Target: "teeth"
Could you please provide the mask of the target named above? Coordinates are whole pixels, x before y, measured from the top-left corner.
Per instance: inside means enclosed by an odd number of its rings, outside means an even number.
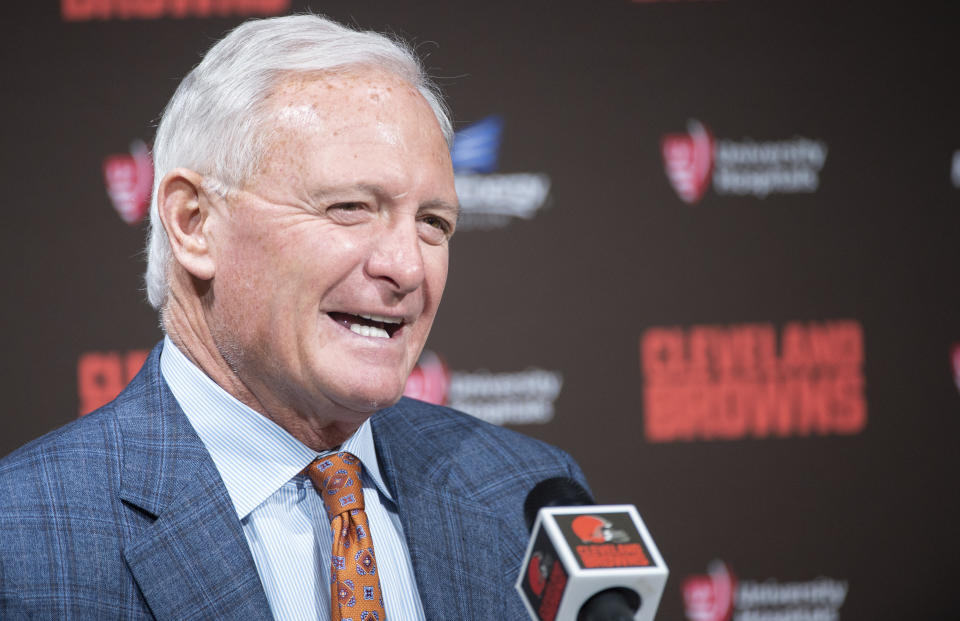
[[[389,334],[384,330],[382,328],[357,324],[351,324],[349,329],[353,332],[363,336],[381,338],[389,338]]]
[[[399,318],[389,317],[384,316],[372,315],[359,314],[359,316],[366,319],[383,323],[394,324],[399,324],[403,321]]]

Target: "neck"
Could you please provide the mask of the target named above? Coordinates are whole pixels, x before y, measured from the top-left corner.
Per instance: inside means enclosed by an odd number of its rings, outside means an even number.
[[[312,409],[297,408],[278,401],[267,391],[257,391],[249,382],[245,382],[238,371],[225,357],[207,328],[201,312],[188,312],[190,303],[184,304],[183,297],[171,290],[161,314],[163,328],[169,338],[186,357],[225,391],[242,403],[275,423],[309,448],[318,452],[336,448],[354,434],[364,419],[357,420],[356,412],[347,416],[325,415]]]

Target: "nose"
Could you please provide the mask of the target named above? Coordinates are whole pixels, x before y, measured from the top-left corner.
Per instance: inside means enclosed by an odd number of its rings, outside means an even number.
[[[367,261],[367,272],[369,276],[387,283],[391,290],[397,294],[404,295],[417,289],[423,283],[425,275],[423,258],[415,219],[404,218],[392,222],[380,232]]]

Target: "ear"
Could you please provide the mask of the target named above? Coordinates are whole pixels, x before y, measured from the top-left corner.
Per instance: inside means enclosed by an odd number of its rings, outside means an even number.
[[[177,168],[167,173],[158,186],[157,203],[160,218],[168,237],[173,254],[177,262],[192,276],[203,281],[210,281],[215,273],[216,262],[212,253],[209,235],[208,218],[210,211],[209,199],[202,189],[203,177],[194,171],[183,168]]]

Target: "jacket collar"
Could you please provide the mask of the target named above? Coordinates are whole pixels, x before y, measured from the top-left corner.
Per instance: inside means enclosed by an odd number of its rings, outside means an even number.
[[[415,402],[403,398],[397,405],[375,414],[372,420],[377,453],[386,484],[392,489],[411,556],[422,602],[428,619],[453,618],[477,619],[490,617],[491,612],[502,608],[503,595],[512,589],[511,577],[504,575],[510,564],[504,560],[498,542],[502,519],[476,499],[464,497],[452,480],[450,453],[445,450],[436,450],[437,443],[416,426],[419,412]]]
[[[157,618],[175,618],[221,616],[232,618],[270,618],[271,613],[240,524],[225,488],[209,455],[159,373],[159,344],[151,353],[140,372],[115,402],[122,440],[120,499],[136,513],[129,522],[143,522],[142,528],[133,528],[123,555],[152,612]]]
[[[130,522],[143,521],[143,528],[133,528],[123,554],[153,614],[159,618],[211,617],[266,619],[272,615],[234,508],[210,456],[161,377],[159,367],[160,346],[154,348],[140,372],[115,402],[122,436],[120,498],[135,513]],[[372,417],[374,438],[384,482],[396,502],[408,544],[426,618],[486,618],[502,604],[503,595],[511,589],[512,576],[504,575],[510,561],[503,559],[498,540],[503,521],[481,501],[458,494],[455,486],[450,486],[451,466],[448,452],[431,450],[435,442],[416,426],[419,405],[406,399]]]

